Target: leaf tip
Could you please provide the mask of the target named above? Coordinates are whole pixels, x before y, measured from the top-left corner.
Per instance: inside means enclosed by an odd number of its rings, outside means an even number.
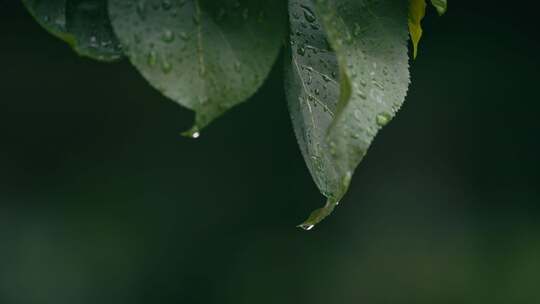
[[[198,126],[196,125],[187,131],[181,133],[182,136],[194,139],[196,139],[200,137],[200,130]]]
[[[319,223],[331,214],[335,208],[339,203],[339,202],[329,197],[324,207],[314,210],[310,215],[304,222],[297,226],[297,227],[302,229],[306,231],[310,231]]]
[[[315,225],[305,222],[306,223],[303,223],[297,226],[297,228],[300,228],[306,231],[308,231],[312,230],[315,226]]]

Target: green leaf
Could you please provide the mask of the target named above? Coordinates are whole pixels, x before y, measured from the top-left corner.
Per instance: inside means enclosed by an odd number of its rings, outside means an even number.
[[[410,0],[409,9],[409,22],[408,20],[410,34],[413,45],[413,58],[417,58],[418,44],[421,39],[423,32],[421,25],[422,20],[425,16],[426,6],[426,0]],[[445,13],[447,8],[447,0],[432,0],[431,2],[438,12],[440,16]]]
[[[27,9],[37,22],[51,34],[63,40],[73,46],[75,39],[67,32],[66,25],[66,0],[21,0]]]
[[[195,137],[199,136],[199,130],[229,109],[250,97],[261,86],[278,55],[286,27],[286,6],[280,1],[256,0],[186,0],[182,1],[154,0],[141,1],[127,0],[109,0],[109,7],[113,28],[124,46],[131,61],[148,81],[165,95],[186,107],[196,111],[195,126],[186,134]]]
[[[435,7],[439,15],[442,15],[446,13],[447,9],[447,0],[431,0],[432,5]]]
[[[67,30],[76,38],[76,42],[74,46],[75,51],[82,56],[88,57],[102,61],[115,61],[120,59],[123,55],[120,45],[112,29],[108,15],[107,0],[68,0],[66,6],[67,15],[66,22]]]
[[[425,0],[410,0],[409,9],[408,25],[411,38],[413,45],[413,58],[417,58],[418,45],[423,33],[421,25],[422,20],[425,16],[426,4]]]
[[[314,3],[309,0],[290,0],[289,5],[291,25],[291,49],[286,68],[288,103],[296,135],[305,160],[318,187],[327,200],[323,207],[314,211],[300,227],[309,230],[331,213],[347,191],[354,171],[365,155],[378,131],[390,121],[401,106],[405,98],[409,82],[407,46],[407,5],[406,1],[384,0],[375,1],[365,0],[319,0]]]
[[[107,7],[107,0],[23,0],[23,2],[33,17],[50,33],[68,43],[79,55],[88,57],[102,61],[114,61],[122,57],[120,46],[113,32],[108,18]]]

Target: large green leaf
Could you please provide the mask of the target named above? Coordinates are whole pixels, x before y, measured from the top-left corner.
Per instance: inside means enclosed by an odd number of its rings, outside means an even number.
[[[107,7],[107,0],[23,0],[23,2],[31,14],[47,31],[68,43],[79,55],[88,57],[102,61],[113,61],[122,57],[120,46],[113,32],[108,18]]]
[[[407,2],[399,0],[336,0],[332,1],[290,0],[289,6],[291,25],[291,55],[287,63],[288,93],[289,106],[295,130],[303,155],[313,177],[322,194],[328,198],[325,206],[314,211],[301,227],[309,230],[331,213],[347,191],[354,171],[366,153],[378,131],[390,121],[401,106],[405,98],[409,82],[407,46]]]
[[[80,55],[96,59],[102,61],[114,61],[120,59],[123,55],[120,45],[112,29],[108,15],[107,0],[68,0],[66,6],[66,26],[68,31],[75,37],[76,41],[74,48]]]
[[[227,110],[251,96],[264,81],[279,53],[286,27],[286,6],[283,1],[253,0],[183,0],[179,1],[159,0],[109,0],[110,15],[114,29],[124,46],[131,61],[148,81],[165,95],[196,112],[195,126],[187,134],[197,138],[200,129]]]

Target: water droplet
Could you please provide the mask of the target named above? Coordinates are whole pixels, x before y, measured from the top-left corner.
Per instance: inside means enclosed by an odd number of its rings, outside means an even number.
[[[167,61],[168,60],[163,60],[161,65],[162,69],[162,71],[166,74],[170,73],[172,70],[172,64]]]
[[[147,62],[149,66],[154,66],[156,64],[157,60],[157,55],[155,51],[150,51],[148,55]]]
[[[365,100],[367,97],[366,93],[365,92],[361,90],[357,90],[357,94],[360,98]]]
[[[302,225],[298,226],[304,230],[309,231],[313,229],[314,227],[314,225],[310,224],[300,224]]]
[[[180,38],[185,41],[187,41],[189,39],[189,35],[186,33],[182,31],[182,32],[179,33]]]
[[[315,14],[314,13],[309,7],[302,5],[302,7],[304,10],[304,18],[305,18],[307,22],[312,23],[316,20]]]
[[[357,110],[354,110],[354,116],[357,120],[362,121],[362,113],[359,109],[355,109]]]
[[[385,113],[382,113],[376,116],[376,121],[379,126],[383,127],[387,125],[391,119],[391,117],[389,114]]]
[[[373,81],[373,84],[379,88],[379,89],[384,90],[384,86],[378,82],[377,81]]]
[[[167,29],[165,29],[162,36],[162,40],[169,43],[173,41],[174,41],[174,34],[171,30]]]
[[[344,187],[348,187],[349,183],[350,184],[352,178],[352,174],[349,170],[344,176],[342,180],[342,184]]]

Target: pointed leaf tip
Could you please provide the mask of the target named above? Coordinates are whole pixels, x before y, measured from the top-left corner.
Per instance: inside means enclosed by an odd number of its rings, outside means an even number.
[[[196,139],[200,137],[200,129],[195,125],[190,129],[181,133],[182,136],[194,139]]]
[[[408,25],[412,43],[413,43],[413,59],[416,59],[418,51],[418,46],[422,36],[423,32],[421,24],[422,20],[425,16],[426,4],[425,0],[410,0],[409,10]]]
[[[297,226],[297,227],[307,231],[311,230],[318,224],[331,214],[339,203],[332,199],[328,199],[324,207],[314,210],[310,215],[307,220],[306,220],[301,224]]]

